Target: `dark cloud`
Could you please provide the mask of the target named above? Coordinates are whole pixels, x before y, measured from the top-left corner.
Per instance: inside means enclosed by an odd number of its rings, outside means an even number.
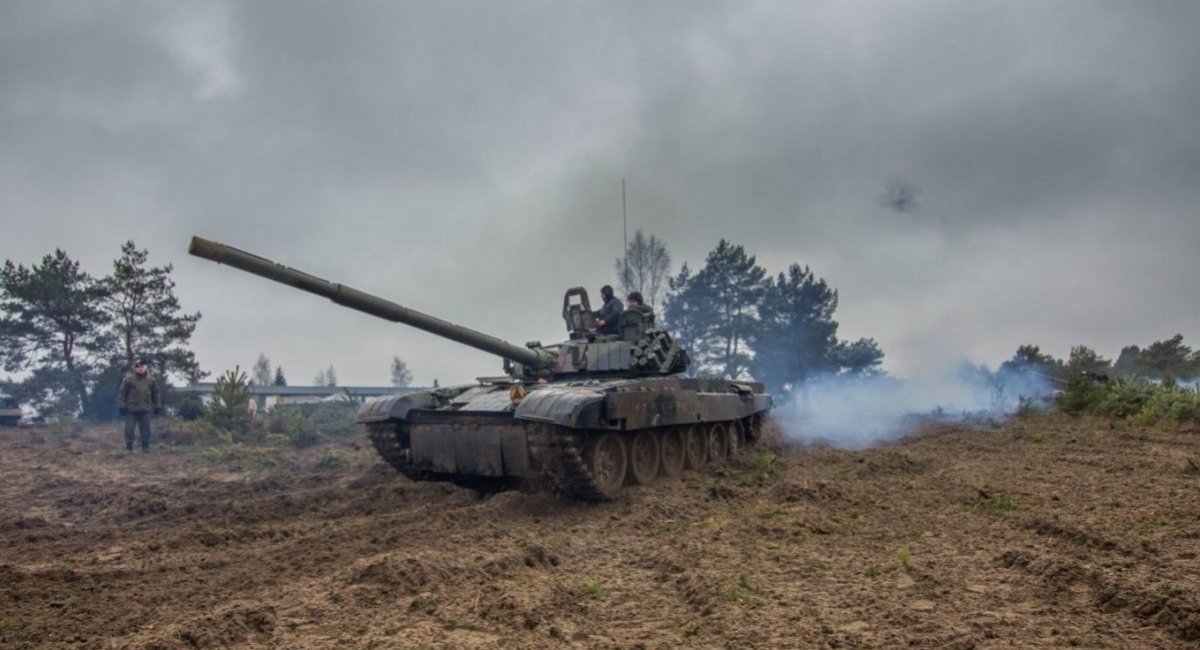
[[[185,306],[205,312],[196,340],[201,361],[212,370],[251,362],[263,350],[300,382],[332,363],[344,383],[383,383],[393,354],[406,358],[421,382],[462,380],[496,371],[496,360],[183,255],[190,233],[217,238],[516,341],[559,338],[557,307],[564,286],[604,284],[621,249],[620,179],[627,179],[631,224],[668,240],[676,261],[697,264],[722,236],[746,245],[774,273],[799,260],[840,288],[844,333],[879,338],[895,371],[906,373],[964,354],[995,363],[1029,340],[1062,355],[1073,342],[1093,344],[1106,353],[1173,334],[1200,335],[1193,249],[1200,239],[1195,210],[1200,163],[1200,41],[1193,34],[1200,10],[1196,3],[928,3],[393,3],[256,2],[188,4],[19,2],[0,10],[0,257],[27,262],[60,245],[101,274],[126,238],[150,248],[154,263],[174,263]],[[898,213],[878,201],[898,179],[920,189],[919,202]]]

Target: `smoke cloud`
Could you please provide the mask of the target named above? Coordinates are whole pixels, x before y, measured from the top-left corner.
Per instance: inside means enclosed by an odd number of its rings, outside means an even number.
[[[859,449],[904,437],[921,422],[930,420],[949,421],[983,417],[997,417],[1015,412],[1024,398],[1043,404],[1052,397],[1054,386],[1048,378],[1032,370],[1005,370],[993,372],[986,367],[965,361],[939,372],[907,378],[897,378],[884,375],[861,377],[835,376],[807,382],[776,395],[777,404],[773,412],[787,441],[803,444],[822,444],[840,448]]]

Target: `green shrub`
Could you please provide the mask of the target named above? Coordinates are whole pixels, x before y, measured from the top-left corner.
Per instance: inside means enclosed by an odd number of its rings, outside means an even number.
[[[232,442],[232,435],[226,430],[220,429],[202,420],[185,421],[172,421],[162,426],[159,433],[165,441],[175,445],[193,445],[227,443]]]
[[[1151,384],[1142,380],[1134,379],[1118,379],[1108,384],[1095,408],[1096,414],[1125,418],[1138,414],[1149,400],[1154,388]]]
[[[189,394],[180,398],[175,406],[176,413],[180,419],[187,421],[195,421],[200,419],[204,412],[204,404],[202,400],[199,396],[193,394]]]
[[[1069,380],[1064,390],[1057,398],[1059,409],[1065,413],[1072,414],[1097,413],[1100,406],[1108,392],[1108,388],[1083,375],[1073,377]]]
[[[310,418],[317,431],[327,435],[347,437],[359,434],[360,430],[354,419],[359,406],[356,401],[349,399],[338,399],[340,400],[324,401],[314,405]]]
[[[277,406],[266,417],[264,421],[268,434],[280,435],[286,438],[288,442],[297,447],[307,447],[319,442],[319,436],[315,425],[310,418],[303,413],[302,409],[296,406]]]
[[[236,366],[217,379],[213,397],[204,408],[203,419],[208,423],[220,429],[230,432],[235,441],[248,434],[253,426],[253,415],[249,412],[250,384],[246,373]]]
[[[1200,420],[1200,403],[1196,391],[1184,388],[1161,386],[1153,390],[1149,398],[1141,410],[1133,418],[1137,423],[1149,425],[1164,422],[1184,422]]]

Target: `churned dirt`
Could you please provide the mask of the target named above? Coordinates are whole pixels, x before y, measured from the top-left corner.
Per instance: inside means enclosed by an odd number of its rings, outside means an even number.
[[[671,647],[1195,648],[1200,640],[1200,432],[1143,429],[1126,424],[1043,416],[1001,423],[929,424],[901,441],[860,452],[761,444],[721,470],[686,474],[601,505],[564,503],[549,495],[512,492],[486,497],[449,485],[411,483],[380,463],[364,440],[337,440],[304,450],[264,447],[191,448],[157,445],[149,455],[125,455],[117,429],[0,429],[0,648],[169,648],[484,647],[666,648]]]

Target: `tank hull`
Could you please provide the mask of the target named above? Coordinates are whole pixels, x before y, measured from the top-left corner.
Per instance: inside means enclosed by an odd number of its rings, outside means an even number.
[[[622,483],[638,482],[679,469],[679,441],[702,438],[714,448],[702,462],[715,462],[737,448],[754,442],[762,416],[771,408],[771,399],[759,384],[672,377],[659,377],[532,385],[516,404],[507,384],[483,384],[379,398],[367,403],[357,414],[380,454],[399,471],[416,480],[445,480],[477,488],[514,488],[552,489],[568,497],[598,500],[613,497]],[[609,476],[596,463],[608,458]]]

